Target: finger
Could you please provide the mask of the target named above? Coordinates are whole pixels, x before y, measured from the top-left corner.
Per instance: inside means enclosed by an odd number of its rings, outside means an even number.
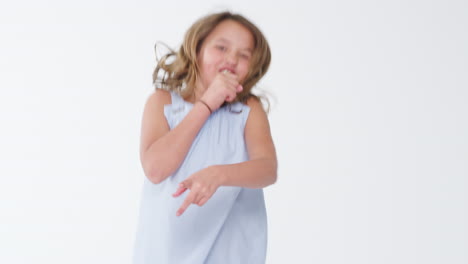
[[[192,196],[192,192],[191,192],[184,201],[182,205],[178,210],[176,213],[176,216],[179,216],[183,214],[188,207],[193,201],[194,197],[195,198],[193,194]]]
[[[236,81],[238,79],[238,75],[227,70],[224,70],[220,72],[221,74],[222,75],[226,77],[226,79],[232,80]]]
[[[222,74],[228,76],[234,76],[235,74],[230,71],[231,70],[225,69],[221,71]]]
[[[198,205],[200,202],[205,196],[201,194],[199,194],[196,199],[195,198],[193,203]]]
[[[227,103],[228,102],[232,102],[235,98],[235,96],[228,95],[226,98]]]
[[[174,197],[178,196],[184,192],[187,188],[186,184],[187,180],[185,180],[180,183],[179,184],[177,191],[173,194]]]
[[[202,197],[197,203],[198,206],[202,206],[208,201],[208,197],[204,196],[206,197]]]
[[[175,193],[174,192],[173,197],[177,197],[179,196],[187,190],[187,188],[179,186],[179,187]]]
[[[191,179],[189,178],[188,178],[183,181],[179,183],[179,188],[184,188],[191,189],[192,183],[193,183]]]
[[[237,84],[238,86],[237,82],[236,84],[229,85],[227,90],[226,91],[227,96],[231,101],[235,99],[237,95]]]
[[[243,89],[243,87],[239,82],[235,81],[237,82],[230,83],[228,87],[229,92],[235,97],[236,97],[238,93],[240,93]]]

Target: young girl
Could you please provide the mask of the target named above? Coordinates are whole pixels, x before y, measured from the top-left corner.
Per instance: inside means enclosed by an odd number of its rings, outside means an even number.
[[[224,12],[206,16],[195,22],[187,32],[182,45],[178,53],[170,53],[160,59],[153,75],[156,91],[147,99],[142,120],[140,157],[145,176],[133,258],[133,263],[184,264],[216,264],[243,263],[256,264],[265,263],[267,240],[267,220],[262,188],[275,183],[277,176],[277,160],[266,113],[258,97],[252,94],[251,90],[267,71],[271,58],[269,45],[263,35],[257,27],[241,15]],[[175,58],[169,63],[168,58]]]

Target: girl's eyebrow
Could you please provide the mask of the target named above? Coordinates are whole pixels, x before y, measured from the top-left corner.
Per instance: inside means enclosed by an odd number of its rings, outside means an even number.
[[[230,43],[230,41],[226,39],[221,37],[222,38],[220,38],[215,41],[221,42]],[[248,48],[246,48],[242,49],[252,53],[252,49]]]

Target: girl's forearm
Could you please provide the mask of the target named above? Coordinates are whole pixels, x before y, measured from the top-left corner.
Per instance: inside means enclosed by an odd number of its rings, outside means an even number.
[[[190,111],[186,116],[176,127],[154,142],[147,151],[147,162],[149,165],[147,176],[153,183],[158,184],[174,173],[179,167],[184,159],[196,136],[208,118],[210,113],[206,106],[200,103],[195,103]]]
[[[269,158],[265,158],[263,159],[256,159],[234,164],[220,165],[213,166],[218,170],[221,186],[237,186],[249,188],[264,188],[276,182],[277,176],[277,160]]]

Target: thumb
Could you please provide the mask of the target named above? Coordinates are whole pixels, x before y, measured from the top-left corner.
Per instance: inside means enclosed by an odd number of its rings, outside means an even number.
[[[181,188],[190,188],[192,184],[192,180],[191,179],[187,179],[183,181],[179,184],[180,189]]]
[[[236,88],[237,93],[238,92],[241,92],[243,90],[243,86],[239,84]]]
[[[180,183],[179,182],[178,188],[174,194],[173,192],[173,197],[177,197],[181,195],[183,193],[188,189],[187,184],[187,180],[184,181]]]

